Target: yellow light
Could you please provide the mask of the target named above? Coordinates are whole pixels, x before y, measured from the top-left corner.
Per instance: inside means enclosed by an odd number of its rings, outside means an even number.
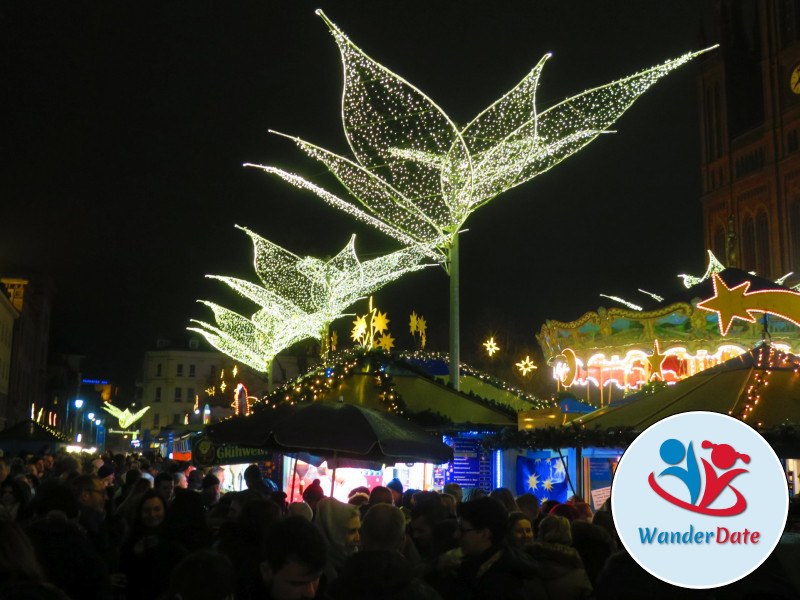
[[[483,344],[486,349],[490,357],[501,348],[495,343],[493,336]]]

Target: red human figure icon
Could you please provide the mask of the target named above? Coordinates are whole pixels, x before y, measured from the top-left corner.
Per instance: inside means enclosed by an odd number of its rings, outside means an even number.
[[[705,459],[701,458],[705,473],[705,491],[699,506],[704,508],[711,504],[727,486],[736,494],[737,502],[730,508],[730,512],[722,513],[731,515],[741,513],[746,507],[746,501],[739,491],[729,484],[739,474],[749,472],[745,469],[735,469],[725,472],[718,476],[715,470]],[[711,458],[713,465],[720,469],[730,469],[739,458],[747,465],[750,461],[749,455],[736,452],[729,444],[714,444],[707,440],[702,442],[701,447],[705,449],[712,448]]]

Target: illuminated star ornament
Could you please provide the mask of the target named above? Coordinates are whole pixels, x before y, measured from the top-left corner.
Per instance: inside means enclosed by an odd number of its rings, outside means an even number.
[[[354,159],[341,156],[299,138],[288,136],[309,156],[323,163],[343,184],[354,200],[344,199],[295,174],[275,167],[250,164],[315,194],[329,204],[373,226],[406,245],[418,245],[444,262],[448,250],[469,215],[494,197],[545,172],[604,133],[656,81],[701,53],[689,53],[631,76],[578,94],[541,111],[534,102],[542,70],[550,54],[546,55],[517,85],[461,128],[426,94],[364,53],[320,11],[316,11],[330,29],[341,53],[344,75],[342,114],[344,129]]]
[[[537,474],[536,473],[532,473],[528,478],[527,484],[529,489],[534,491],[539,483],[539,478]]]
[[[654,347],[653,354],[647,356],[650,372],[648,378],[648,382],[657,376],[663,382],[662,366],[664,361],[668,355],[660,353],[659,343],[657,339],[654,342]]]
[[[526,356],[525,359],[517,363],[516,364],[520,371],[523,376],[525,376],[533,370],[538,368],[532,361],[529,356]]]
[[[751,283],[747,281],[730,289],[718,274],[713,274],[714,296],[697,304],[698,308],[717,313],[720,331],[722,336],[726,336],[735,318],[754,324],[757,320],[753,313],[757,312],[774,315],[800,326],[800,293],[787,290],[764,290],[747,293]]]
[[[483,344],[486,349],[490,357],[501,348],[495,343],[493,336]]]
[[[261,308],[248,318],[212,302],[202,301],[215,313],[216,325],[194,320],[199,327],[187,328],[202,334],[215,348],[259,371],[270,373],[272,361],[278,352],[303,339],[314,338],[327,342],[329,324],[345,314],[346,309],[356,301],[406,273],[423,268],[423,254],[413,247],[363,262],[356,256],[354,235],[341,252],[328,261],[310,257],[301,258],[246,229],[239,227],[250,236],[254,246],[254,267],[262,285],[231,277],[209,276],[225,283],[234,290]]]

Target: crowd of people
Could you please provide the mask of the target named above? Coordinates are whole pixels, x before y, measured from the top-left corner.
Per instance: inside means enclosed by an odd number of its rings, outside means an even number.
[[[794,550],[800,548],[793,510],[783,545],[756,572],[732,586],[713,590],[689,590],[671,586],[644,572],[627,553],[618,539],[608,502],[596,512],[578,496],[561,503],[525,494],[516,497],[505,487],[488,492],[447,483],[441,491],[406,490],[396,478],[384,486],[352,489],[346,503],[327,496],[317,480],[303,491],[303,502],[292,502],[253,464],[244,471],[245,491],[220,493],[225,471],[218,467],[203,470],[155,456],[113,455],[82,457],[66,454],[0,458],[0,599],[64,600],[354,600],[383,599],[400,600],[648,598],[800,598]]]

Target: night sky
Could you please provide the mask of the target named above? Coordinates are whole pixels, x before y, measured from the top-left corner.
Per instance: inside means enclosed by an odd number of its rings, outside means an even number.
[[[297,254],[323,257],[337,253],[355,232],[358,252],[365,257],[398,248],[390,239],[261,171],[241,167],[244,162],[272,164],[324,183],[324,168],[268,129],[290,133],[342,154],[348,153],[340,119],[341,63],[335,41],[313,9],[322,8],[365,52],[427,93],[458,123],[465,123],[513,86],[549,51],[554,55],[545,69],[538,98],[540,107],[713,43],[701,37],[702,3],[696,0],[646,1],[641,0],[349,1],[269,1],[253,2],[8,2],[0,10],[3,74],[2,142],[5,146],[0,217],[0,273],[44,272],[56,282],[51,348],[86,354],[85,374],[132,383],[145,352],[160,334],[179,340],[191,318],[211,318],[197,298],[234,305],[233,291],[203,277],[210,272],[254,279],[251,241],[233,225],[243,225]],[[641,300],[636,290],[666,291],[678,284],[677,273],[705,271],[700,198],[697,61],[674,72],[653,87],[615,124],[616,134],[604,136],[547,173],[499,197],[473,215],[462,238],[462,358],[468,360],[490,334],[533,350],[535,335],[546,318],[571,320],[605,303],[599,292]],[[375,303],[389,314],[399,347],[409,347],[408,315],[414,310],[428,319],[432,349],[446,350],[448,280],[439,267],[404,277],[377,293]],[[350,323],[338,321],[340,339],[348,338]]]

